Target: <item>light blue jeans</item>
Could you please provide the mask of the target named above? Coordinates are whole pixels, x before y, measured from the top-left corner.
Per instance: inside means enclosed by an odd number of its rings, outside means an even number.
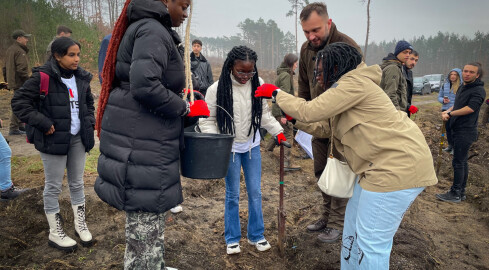
[[[393,242],[393,238],[399,227],[404,215],[416,198],[424,189],[424,187],[414,188],[390,192],[371,192],[363,189],[356,182],[353,194],[348,203],[346,209],[342,241],[341,260],[341,269],[367,269],[378,270],[389,269],[389,260]]]
[[[8,189],[12,186],[11,175],[11,155],[12,153],[10,148],[6,141],[1,133],[0,134],[0,190],[3,191]]]
[[[241,231],[239,213],[240,177],[241,167],[243,168],[245,181],[248,197],[248,215],[247,238],[254,242],[264,239],[264,225],[262,209],[261,184],[261,158],[260,147],[256,146],[246,153],[232,153],[230,158],[228,172],[225,178],[226,187],[225,204],[225,231],[224,233],[226,244],[236,243],[240,241],[241,237]]]

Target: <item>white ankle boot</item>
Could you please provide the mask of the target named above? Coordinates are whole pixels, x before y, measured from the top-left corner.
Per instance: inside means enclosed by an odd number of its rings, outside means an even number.
[[[72,239],[66,235],[62,227],[62,219],[59,213],[53,214],[46,214],[46,215],[50,229],[49,232],[49,243],[48,241],[49,246],[62,250],[67,251],[74,251],[77,247],[77,242]]]
[[[86,224],[85,217],[85,204],[81,204],[79,205],[72,205],[72,207],[74,214],[74,220],[75,234],[80,238],[81,242],[81,243],[84,247],[88,247],[92,245],[93,243],[93,239],[91,233],[90,233]]]

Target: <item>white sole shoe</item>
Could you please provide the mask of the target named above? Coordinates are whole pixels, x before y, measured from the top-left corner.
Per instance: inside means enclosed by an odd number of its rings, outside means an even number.
[[[266,239],[262,239],[262,240],[256,242],[252,242],[252,241],[248,239],[248,243],[251,245],[254,245],[257,249],[258,251],[262,252],[270,249],[272,247]]]
[[[237,254],[241,252],[239,243],[232,243],[227,245],[227,253],[228,255]]]
[[[182,206],[181,205],[177,205],[176,207],[170,209],[171,212],[175,214],[178,213],[182,212],[183,210]]]

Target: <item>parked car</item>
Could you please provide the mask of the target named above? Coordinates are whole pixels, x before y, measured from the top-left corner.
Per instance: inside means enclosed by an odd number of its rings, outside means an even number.
[[[430,83],[428,79],[424,77],[415,77],[413,80],[413,94],[421,94],[419,95],[431,94],[431,87]]]
[[[429,82],[431,86],[431,90],[434,91],[439,92],[441,86],[443,85],[445,77],[443,74],[429,74],[431,75],[426,75],[424,76]]]

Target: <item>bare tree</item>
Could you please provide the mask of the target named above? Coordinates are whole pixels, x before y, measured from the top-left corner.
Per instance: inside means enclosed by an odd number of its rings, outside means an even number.
[[[370,27],[370,6],[371,0],[368,0],[367,5],[367,26],[366,37],[364,49],[364,60],[366,60],[367,56],[367,50],[369,37]],[[364,4],[366,0],[363,0],[363,2]]]
[[[309,0],[288,0],[291,5],[291,10],[288,11],[286,15],[287,17],[294,16],[295,16],[295,39],[296,55],[298,55],[298,26],[297,26],[299,22],[298,19],[298,12],[307,5],[309,4]]]

